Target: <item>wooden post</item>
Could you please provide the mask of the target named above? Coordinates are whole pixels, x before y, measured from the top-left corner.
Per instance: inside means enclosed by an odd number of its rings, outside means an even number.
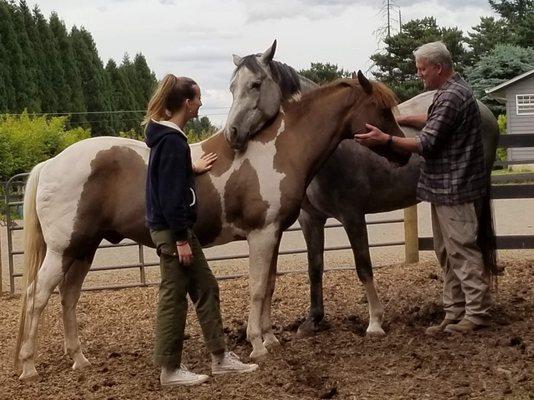
[[[404,209],[404,219],[405,241],[405,261],[407,264],[416,263],[419,261],[418,234],[418,226],[417,209],[417,205],[415,205]]]

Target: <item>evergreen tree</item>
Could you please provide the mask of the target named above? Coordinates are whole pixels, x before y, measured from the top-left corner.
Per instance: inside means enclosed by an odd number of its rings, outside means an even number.
[[[479,60],[481,56],[490,51],[498,44],[511,43],[513,39],[513,36],[505,20],[501,19],[496,19],[492,17],[481,17],[481,20],[480,24],[472,28],[474,32],[468,34],[466,41],[471,46],[471,59],[475,62]]]
[[[91,35],[83,28],[79,29],[73,27],[70,34],[70,38],[76,61],[77,67],[80,73],[82,84],[83,97],[87,111],[112,111],[112,89],[110,81],[104,69]],[[87,118],[90,124],[93,136],[102,135],[109,135],[114,133],[114,131],[109,113],[90,114]]]
[[[491,7],[500,15],[507,25],[509,30],[513,36],[513,41],[509,43],[522,47],[534,47],[534,0],[489,0]]]
[[[456,28],[439,27],[434,17],[429,17],[410,21],[403,25],[401,32],[383,40],[386,46],[384,53],[375,53],[370,57],[378,69],[372,72],[375,77],[389,85],[396,93],[400,101],[406,100],[420,93],[423,89],[422,83],[418,80],[413,51],[418,47],[429,42],[441,40],[445,43],[451,53],[455,68],[460,74],[471,62],[469,56],[463,45],[464,39],[462,31]]]
[[[3,65],[3,69],[6,76],[5,86],[7,109],[11,112],[19,112],[24,108],[24,104],[22,103],[24,91],[25,78],[23,56],[22,50],[17,40],[18,38],[14,26],[13,11],[14,5],[6,2],[0,1],[0,42],[6,55],[0,61]]]
[[[322,84],[341,78],[345,78],[350,77],[350,73],[342,69],[339,69],[337,65],[332,64],[328,63],[325,64],[321,63],[311,63],[311,68],[301,70],[297,73],[309,79],[318,84]]]
[[[23,84],[21,84],[18,94],[18,99],[19,109],[26,109],[32,112],[41,112],[38,90],[39,73],[35,47],[39,44],[32,39],[29,35],[35,33],[33,30],[33,21],[29,10],[25,1],[21,0],[19,7],[12,7],[12,16],[14,24],[16,28],[17,41],[21,49],[23,70],[19,71]]]
[[[155,75],[149,68],[145,58],[141,53],[137,53],[134,59],[133,64],[138,80],[137,86],[139,87],[139,103],[140,109],[146,109],[148,102],[154,91],[157,84],[157,80]]]
[[[129,83],[122,66],[118,68],[113,60],[109,60],[106,66],[106,70],[110,78],[113,90],[112,98],[115,111],[123,111],[123,113],[116,113],[114,119],[117,125],[116,131],[127,131],[132,129],[136,130],[140,130],[140,123],[142,119],[142,115],[138,115],[129,111],[137,110],[135,97],[130,88]]]
[[[73,114],[70,121],[74,126],[81,125],[87,128],[87,119],[85,114],[83,114],[86,110],[83,94],[81,77],[79,72],[71,43],[65,26],[56,13],[52,13],[49,24],[58,48],[61,62],[63,68],[65,80],[64,91],[59,93],[59,102],[60,112],[65,112],[80,113],[82,114]]]
[[[64,104],[60,104],[60,99],[69,91],[64,72],[57,43],[47,21],[37,6],[33,10],[36,27],[41,41],[42,59],[39,64],[43,79],[40,86],[41,110],[46,113],[61,112],[65,111]]]
[[[485,90],[494,87],[527,71],[534,69],[534,48],[523,48],[507,44],[509,45],[498,45],[479,60],[467,73],[467,79],[472,86],[477,97],[483,102],[491,108],[496,115],[505,113],[505,108],[503,104],[491,99],[486,96]]]

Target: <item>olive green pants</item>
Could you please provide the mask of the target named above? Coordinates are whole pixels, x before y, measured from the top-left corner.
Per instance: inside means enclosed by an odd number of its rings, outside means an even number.
[[[482,255],[477,243],[478,221],[475,201],[467,203],[449,206],[431,204],[431,210],[435,252],[444,272],[444,278],[443,299],[446,318],[456,320],[465,318],[476,324],[484,325],[489,323],[489,311],[492,305],[489,276],[485,270]]]
[[[220,309],[219,290],[218,283],[208,265],[199,242],[191,230],[188,235],[188,239],[193,255],[192,263],[187,266],[182,265],[179,260],[175,241],[171,230],[155,231],[151,230],[150,234],[155,245],[160,259],[161,281],[159,289],[159,300],[155,333],[155,339],[154,360],[157,365],[168,368],[175,368],[180,366],[188,306],[187,293],[194,304],[207,348],[212,353],[217,353],[225,350],[225,343]]]

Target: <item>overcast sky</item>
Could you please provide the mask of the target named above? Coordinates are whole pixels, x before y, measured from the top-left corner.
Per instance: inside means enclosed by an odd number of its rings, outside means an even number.
[[[369,56],[377,51],[379,43],[375,32],[387,22],[380,10],[383,5],[382,0],[271,0],[267,1],[245,0],[45,0],[27,0],[29,6],[38,5],[46,17],[55,10],[68,27],[83,26],[92,34],[104,64],[110,57],[120,62],[125,52],[133,56],[141,51],[158,78],[169,72],[195,79],[202,88],[204,105],[200,110],[201,115],[208,115],[213,122],[219,125],[223,123],[230,104],[229,81],[233,69],[232,54],[244,55],[264,51],[277,38],[278,44],[275,59],[287,63],[297,69],[308,68],[311,62],[329,62],[347,70],[367,69],[371,67]],[[493,15],[487,0],[434,0],[424,1],[392,0],[402,11],[402,21],[434,15],[439,26],[458,27],[465,32],[480,22],[480,17]]]

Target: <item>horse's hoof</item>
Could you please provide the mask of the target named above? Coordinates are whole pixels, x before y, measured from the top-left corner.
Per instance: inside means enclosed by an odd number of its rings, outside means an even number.
[[[37,381],[39,377],[39,375],[35,369],[32,371],[23,371],[21,375],[19,376],[19,380],[20,380],[26,383],[29,383]]]
[[[271,334],[266,334],[264,337],[263,345],[267,348],[272,348],[281,346],[279,341],[274,334],[270,333]]]
[[[85,358],[86,357],[82,355],[78,357],[77,358],[72,365],[72,369],[74,370],[78,370],[91,366],[91,363]]]
[[[368,328],[366,332],[366,336],[371,337],[382,337],[386,335],[384,330],[380,327],[376,328]]]
[[[255,362],[262,361],[266,359],[268,355],[268,351],[265,347],[262,349],[253,349],[253,350],[250,355],[250,359]]]
[[[327,329],[328,325],[322,318],[320,322],[315,322],[314,317],[308,317],[299,327],[297,331],[296,338],[302,338],[315,336],[317,332]]]
[[[296,335],[297,338],[300,339],[308,337],[312,337],[315,336],[316,332],[316,330],[312,329],[314,328],[304,327],[301,325],[298,329]]]

